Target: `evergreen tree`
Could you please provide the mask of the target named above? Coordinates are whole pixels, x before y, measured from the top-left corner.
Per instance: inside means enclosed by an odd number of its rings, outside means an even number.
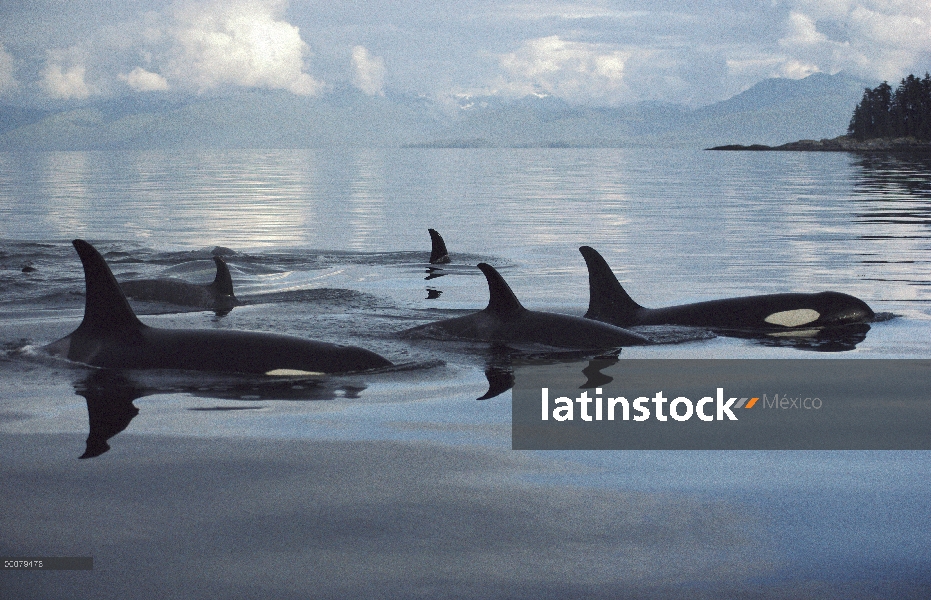
[[[895,92],[886,81],[873,89],[865,89],[863,97],[854,110],[848,129],[848,135],[860,140],[895,137],[913,137],[923,141],[931,141],[931,76],[927,72],[923,79],[910,75],[903,79]]]

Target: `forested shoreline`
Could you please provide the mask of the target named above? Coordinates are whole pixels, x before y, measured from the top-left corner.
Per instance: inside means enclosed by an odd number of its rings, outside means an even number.
[[[904,78],[895,90],[885,81],[875,88],[865,90],[862,100],[856,107],[848,127],[847,135],[859,141],[875,139],[913,138],[919,141],[931,141],[931,76],[927,72],[921,80],[913,75]]]
[[[846,135],[833,138],[817,140],[802,140],[777,146],[732,144],[708,148],[712,150],[792,151],[845,151],[862,152],[885,151],[910,152],[931,152],[931,74],[927,73],[922,79],[911,74],[901,80],[900,84],[895,90],[885,81],[873,89],[866,88],[861,100],[854,109]]]

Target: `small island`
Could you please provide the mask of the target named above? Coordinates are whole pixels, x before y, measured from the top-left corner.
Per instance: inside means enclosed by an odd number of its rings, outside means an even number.
[[[746,145],[732,144],[713,147],[707,150],[772,151],[878,152],[931,152],[931,76],[927,72],[923,79],[910,75],[902,80],[895,92],[886,81],[873,89],[865,89],[863,97],[854,110],[846,135],[828,139],[796,141],[776,146],[758,144]]]

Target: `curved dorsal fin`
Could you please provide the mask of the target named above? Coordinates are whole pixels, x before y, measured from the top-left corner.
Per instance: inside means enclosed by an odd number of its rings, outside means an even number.
[[[136,332],[145,327],[135,315],[108,265],[98,251],[91,244],[77,238],[73,244],[82,262],[85,275],[86,295],[84,319],[77,330],[99,334]]]
[[[493,267],[486,263],[480,263],[476,266],[482,271],[486,278],[488,283],[490,297],[488,305],[485,310],[502,317],[511,316],[526,310],[521,304],[505,280]]]
[[[217,268],[215,279],[209,286],[217,293],[223,295],[227,295],[235,298],[233,290],[233,286],[230,272],[228,267],[224,260],[218,256],[214,256],[213,259]]]
[[[440,264],[449,263],[450,259],[448,253],[444,240],[436,230],[432,228],[428,230],[431,238],[432,248],[429,262],[432,264]]]
[[[583,246],[579,248],[586,262],[589,275],[590,297],[589,307],[585,317],[615,324],[623,327],[634,322],[634,314],[643,308],[628,295],[619,282],[610,267],[599,253],[589,246]]]

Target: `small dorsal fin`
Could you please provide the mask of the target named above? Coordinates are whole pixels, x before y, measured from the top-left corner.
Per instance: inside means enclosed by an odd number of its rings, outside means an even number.
[[[609,266],[601,255],[588,245],[578,248],[586,261],[589,275],[590,297],[589,308],[584,317],[611,323],[622,327],[632,324],[635,320],[635,313],[644,308],[632,299],[623,288]]]
[[[82,262],[85,274],[86,295],[84,319],[77,330],[99,334],[136,332],[145,327],[135,315],[108,265],[98,251],[91,244],[77,238],[73,244]]]
[[[231,276],[228,266],[223,259],[218,256],[214,256],[213,259],[217,268],[215,279],[209,286],[217,293],[223,295],[227,295],[235,298]]]
[[[503,277],[490,265],[486,263],[480,263],[476,266],[482,271],[486,278],[488,283],[490,297],[488,305],[485,310],[500,316],[511,316],[526,310],[521,304]]]
[[[440,234],[433,228],[428,229],[431,239],[432,247],[430,259],[430,264],[442,264],[450,262],[450,258],[444,241]]]

